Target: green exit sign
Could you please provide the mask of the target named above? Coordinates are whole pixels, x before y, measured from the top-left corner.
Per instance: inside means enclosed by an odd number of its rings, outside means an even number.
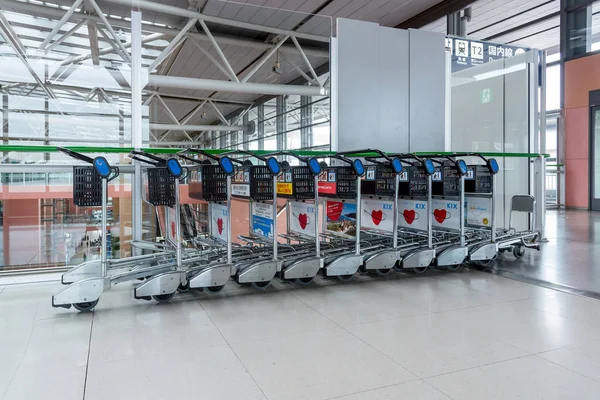
[[[481,93],[480,100],[482,104],[490,103],[492,100],[492,92],[490,88],[486,88],[481,91]]]

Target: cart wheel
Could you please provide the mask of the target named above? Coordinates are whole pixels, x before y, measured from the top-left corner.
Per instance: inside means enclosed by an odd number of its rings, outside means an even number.
[[[72,304],[74,308],[81,312],[88,312],[93,310],[98,303],[99,299],[90,302],[74,303]]]
[[[416,268],[412,268],[412,272],[416,274],[421,274],[427,271],[428,267],[418,267]]]
[[[156,295],[152,296],[153,299],[159,303],[164,303],[168,302],[174,297],[175,293],[168,293],[170,294]]]
[[[303,278],[299,278],[295,280],[296,283],[302,285],[307,285],[313,282],[314,277],[307,277]]]
[[[208,293],[212,294],[216,294],[222,291],[224,287],[224,285],[220,285],[222,286],[215,286],[207,287],[205,288]]]
[[[389,274],[392,270],[392,268],[388,269],[377,269],[376,268],[375,273],[380,276],[385,276]]]
[[[490,259],[486,260],[480,260],[472,261],[473,264],[478,267],[482,268],[486,268],[490,266],[493,263],[494,259]]]
[[[190,286],[189,287],[189,282],[186,282],[186,284],[180,284],[177,290],[180,292],[187,292],[189,290]]]
[[[526,249],[525,248],[523,245],[517,245],[513,247],[513,254],[517,259],[521,259],[525,254]]]
[[[258,290],[264,290],[270,283],[270,281],[263,281],[259,282],[253,282],[252,281],[251,286]]]
[[[349,275],[338,275],[337,278],[341,281],[350,281],[353,277],[355,275],[351,274],[347,274]]]
[[[403,270],[402,266],[400,261],[397,261],[393,267],[392,269],[397,272],[402,272]]]
[[[458,270],[459,269],[461,265],[459,264],[455,264],[457,265],[449,265],[445,267],[450,271],[454,272]]]

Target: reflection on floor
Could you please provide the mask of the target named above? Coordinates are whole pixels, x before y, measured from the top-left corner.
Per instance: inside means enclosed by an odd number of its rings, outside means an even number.
[[[507,253],[499,258],[492,268],[492,272],[497,271],[510,273],[509,277],[517,279],[523,278],[537,280],[575,289],[579,291],[594,292],[585,294],[600,298],[600,213],[580,211],[552,211],[547,213],[546,222],[546,235],[549,242],[544,244],[541,251],[527,251],[525,256],[520,260],[516,260],[511,254]]]
[[[190,292],[178,295],[168,305],[132,299],[131,286],[118,286],[103,295],[95,312],[86,314],[50,307],[50,296],[61,287],[57,282],[0,286],[0,399],[93,400],[193,398],[204,399],[415,399],[598,399],[600,381],[600,301],[544,288],[478,271],[463,269],[456,273],[430,273],[423,276],[396,275],[388,278],[361,277],[346,283],[320,279],[310,286],[276,283],[261,292],[232,283],[218,296]]]

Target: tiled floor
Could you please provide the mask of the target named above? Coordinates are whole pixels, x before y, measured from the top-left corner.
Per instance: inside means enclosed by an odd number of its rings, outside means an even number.
[[[510,277],[523,277],[590,292],[594,292],[596,297],[600,299],[600,268],[597,260],[600,259],[600,246],[596,245],[600,240],[600,212],[574,211],[548,211],[546,215],[546,235],[548,242],[543,244],[542,251],[527,251],[524,257],[520,260],[515,260],[512,254],[501,255],[493,266],[493,270],[510,273]]]
[[[130,287],[125,285],[104,294],[95,312],[86,314],[50,307],[50,296],[60,288],[58,282],[0,285],[0,399],[93,400],[194,398],[201,399],[435,399],[599,399],[600,387],[600,301],[551,290],[485,273],[464,269],[456,273],[432,273],[421,276],[398,275],[386,278],[361,277],[347,284],[321,280],[305,288],[278,282],[262,293],[231,283],[219,297],[198,293],[180,294],[169,305],[133,300]]]

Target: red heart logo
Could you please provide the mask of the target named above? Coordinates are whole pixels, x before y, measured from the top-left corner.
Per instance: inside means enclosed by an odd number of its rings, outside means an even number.
[[[223,220],[222,218],[218,218],[217,221],[217,226],[219,234],[220,235],[222,234],[223,230]]]
[[[328,201],[327,204],[327,217],[332,221],[337,221],[340,217],[342,213],[344,205],[342,202],[332,202]]]
[[[375,225],[379,225],[383,219],[383,212],[380,210],[375,210],[377,211],[372,211],[371,215],[373,222]]]
[[[302,230],[306,230],[305,229],[308,224],[308,218],[307,214],[299,214],[298,219]]]
[[[434,212],[434,216],[437,222],[441,224],[442,222],[446,220],[447,216],[447,211],[444,209],[435,209]]]
[[[171,224],[171,235],[174,239],[176,235],[176,225],[174,221],[172,221]]]
[[[408,224],[412,224],[414,222],[416,215],[416,214],[415,210],[404,210],[403,212],[403,216],[405,220]]]

